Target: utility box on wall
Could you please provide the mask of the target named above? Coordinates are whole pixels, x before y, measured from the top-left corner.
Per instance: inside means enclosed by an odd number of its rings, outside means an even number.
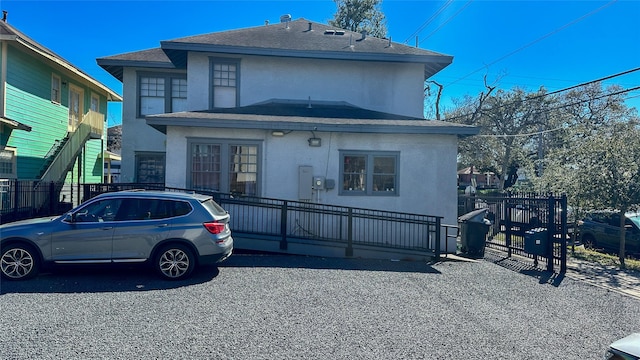
[[[298,188],[299,186],[298,196],[299,200],[311,200],[313,197],[312,187],[313,177],[313,166],[299,166],[299,173]]]
[[[321,190],[325,189],[325,178],[320,176],[316,176],[314,177],[313,178],[313,183],[312,188],[315,190]]]

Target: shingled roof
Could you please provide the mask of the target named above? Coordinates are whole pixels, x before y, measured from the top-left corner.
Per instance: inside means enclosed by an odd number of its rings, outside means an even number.
[[[441,70],[452,62],[452,57],[431,51],[393,42],[389,39],[381,39],[354,32],[334,28],[330,26],[301,18],[301,19],[274,24],[186,37],[167,41],[161,41],[161,48],[112,56],[98,59],[98,64],[122,81],[122,70],[124,66],[137,66],[171,68],[186,68],[187,52],[192,51],[230,54],[347,60],[419,63],[425,65],[425,79]]]
[[[208,127],[213,128],[254,129],[292,131],[319,131],[349,133],[419,134],[437,134],[456,135],[461,137],[475,135],[480,131],[477,127],[442,121],[431,121],[420,118],[411,117],[374,111],[360,108],[347,103],[318,102],[274,99],[266,102],[248,106],[232,108],[218,108],[200,111],[192,111],[150,115],[146,117],[147,124],[164,133],[167,126]]]

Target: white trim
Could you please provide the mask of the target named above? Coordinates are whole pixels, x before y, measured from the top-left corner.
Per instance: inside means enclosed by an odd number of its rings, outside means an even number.
[[[62,96],[61,97],[62,89],[62,81],[60,76],[54,73],[52,73],[51,80],[51,101],[56,104],[61,104],[61,100]],[[54,89],[54,85],[57,81],[58,87],[58,97],[54,99],[53,93]]]

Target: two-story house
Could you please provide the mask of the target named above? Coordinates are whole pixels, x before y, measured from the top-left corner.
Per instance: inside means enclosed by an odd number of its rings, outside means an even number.
[[[99,183],[103,181],[103,153],[106,148],[107,101],[123,101],[119,95],[52,51],[25,35],[7,22],[6,13],[0,24],[0,179],[32,180],[36,183],[50,182]]]
[[[303,19],[292,21],[285,15],[280,23],[207,34],[159,42],[161,47],[97,59],[98,64],[123,83],[123,125],[121,178],[123,182],[159,182],[171,187],[216,190],[241,194],[443,216],[445,223],[455,223],[457,214],[456,163],[458,137],[477,134],[478,128],[439,121],[424,120],[424,81],[451,63],[453,57],[336,28]]]

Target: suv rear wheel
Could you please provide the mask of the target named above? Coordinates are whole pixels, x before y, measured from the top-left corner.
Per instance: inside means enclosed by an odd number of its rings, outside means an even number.
[[[2,248],[0,259],[0,269],[4,278],[12,280],[22,280],[34,277],[38,274],[40,265],[39,262],[39,257],[32,247],[26,244],[17,243],[9,245]]]
[[[192,251],[187,246],[180,244],[171,244],[163,247],[159,250],[155,259],[154,264],[156,270],[162,278],[173,280],[177,280],[184,279],[190,276],[195,267],[195,257]]]

